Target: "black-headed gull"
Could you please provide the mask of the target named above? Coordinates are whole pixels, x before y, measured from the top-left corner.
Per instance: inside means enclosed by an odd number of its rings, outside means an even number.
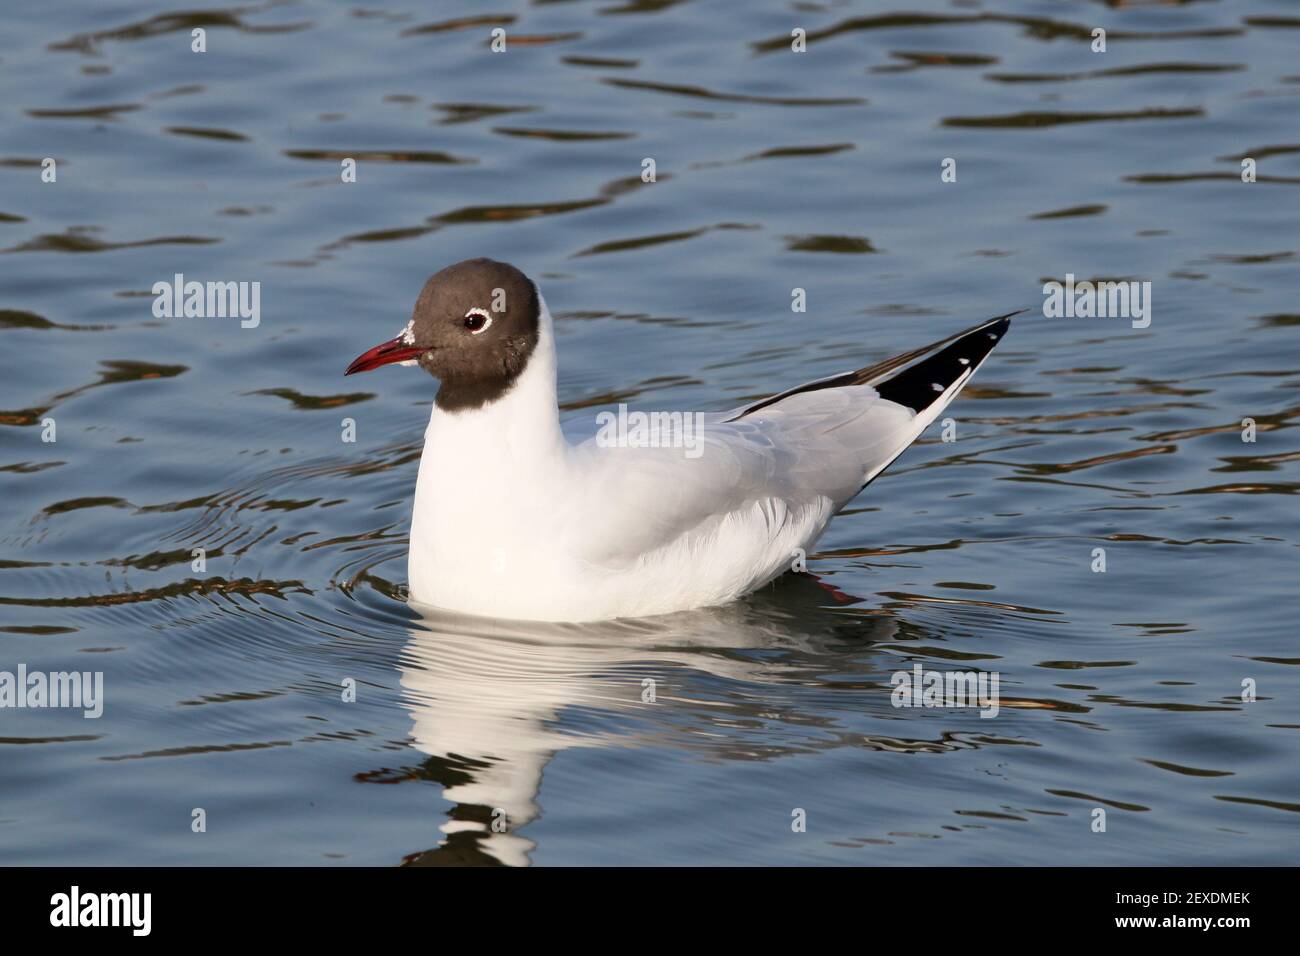
[[[815,544],[833,517],[906,449],[963,388],[1010,326],[1007,314],[940,341],[859,370],[814,381],[727,413],[657,415],[654,428],[608,429],[582,442],[569,442],[561,429],[556,390],[556,354],[551,315],[535,284],[510,264],[475,258],[447,267],[427,280],[416,302],[412,318],[397,336],[356,358],[347,375],[391,363],[416,364],[441,381],[432,410],[416,486],[408,563],[409,595],[417,603],[475,615],[550,621],[584,621],[644,616],[729,603],[792,569]]]

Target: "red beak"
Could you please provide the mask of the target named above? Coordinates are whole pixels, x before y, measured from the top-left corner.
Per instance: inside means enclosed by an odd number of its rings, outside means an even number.
[[[350,375],[359,372],[369,371],[387,364],[415,359],[427,349],[407,345],[399,337],[376,346],[367,351],[354,360],[346,370],[345,375]]]

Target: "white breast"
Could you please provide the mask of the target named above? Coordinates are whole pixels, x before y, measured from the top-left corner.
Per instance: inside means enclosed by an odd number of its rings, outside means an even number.
[[[509,393],[484,408],[448,414],[435,406],[427,429],[416,491],[409,560],[410,596],[418,602],[451,610],[498,617],[571,622],[646,615],[724,603],[742,595],[790,568],[796,548],[809,548],[839,505],[825,494],[764,485],[771,471],[759,457],[771,454],[762,441],[747,449],[728,433],[692,461],[673,448],[601,448],[592,443],[570,447],[560,430],[555,389],[555,352],[549,312],[542,301],[539,340],[527,367]]]

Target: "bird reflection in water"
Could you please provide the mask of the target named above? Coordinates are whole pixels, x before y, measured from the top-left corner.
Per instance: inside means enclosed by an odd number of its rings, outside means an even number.
[[[652,719],[648,730],[637,716],[647,708],[719,707],[718,700],[692,700],[689,689],[691,673],[760,687],[805,679],[809,670],[843,672],[846,667],[863,667],[863,645],[894,638],[898,625],[889,613],[849,611],[825,605],[858,603],[807,575],[795,575],[742,603],[652,618],[572,625],[473,618],[412,605],[422,618],[413,626],[399,663],[402,702],[411,714],[413,745],[426,756],[419,775],[441,785],[444,798],[453,803],[438,846],[405,857],[404,865],[527,865],[536,846],[526,829],[542,812],[539,795],[544,768],[556,753],[574,747],[625,746],[668,731]],[[573,713],[594,713],[600,718],[574,727]],[[872,694],[876,705],[888,708],[888,686]],[[755,700],[752,716],[733,703],[739,717],[756,716],[766,705]]]

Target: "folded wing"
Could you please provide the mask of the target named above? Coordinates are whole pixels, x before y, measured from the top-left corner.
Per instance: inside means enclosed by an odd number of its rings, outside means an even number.
[[[1013,313],[987,321],[943,340],[859,370],[811,382],[725,414],[705,414],[699,431],[655,434],[655,447],[629,447],[591,439],[573,449],[576,456],[590,460],[584,469],[588,558],[599,563],[635,560],[665,543],[707,552],[722,539],[771,539],[775,556],[783,557],[790,542],[811,544],[831,517],[896,459],[951,402],[1005,334]],[[608,532],[591,538],[589,529],[603,521]],[[694,429],[688,412],[680,421],[682,429]]]

